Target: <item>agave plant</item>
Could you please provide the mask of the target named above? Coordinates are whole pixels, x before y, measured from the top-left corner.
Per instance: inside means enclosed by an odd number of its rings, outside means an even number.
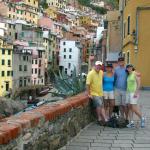
[[[85,77],[84,77],[81,75],[77,75],[76,73],[76,69],[75,67],[72,73],[72,76],[71,77],[67,75],[66,74],[64,71],[60,72],[60,70],[58,75],[55,73],[54,72],[55,77],[55,81],[54,86],[58,91],[59,92],[53,93],[53,94],[64,97],[72,96],[77,94],[85,90]]]

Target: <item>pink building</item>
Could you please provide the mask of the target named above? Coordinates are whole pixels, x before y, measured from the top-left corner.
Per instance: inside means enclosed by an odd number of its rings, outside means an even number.
[[[38,25],[41,27],[49,29],[53,29],[54,25],[52,20],[48,17],[44,16],[45,17],[41,17],[38,21]]]
[[[38,85],[36,84],[40,85],[44,85],[45,81],[44,79],[45,73],[45,61],[44,57],[45,59],[45,54],[44,50],[40,49],[38,49],[35,47],[36,48],[32,48],[32,84],[34,85]]]

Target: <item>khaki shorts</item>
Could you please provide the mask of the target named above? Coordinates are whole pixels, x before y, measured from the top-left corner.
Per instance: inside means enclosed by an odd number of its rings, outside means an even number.
[[[92,104],[94,108],[95,108],[103,106],[103,98],[100,96],[92,96]]]
[[[124,105],[122,106],[126,105],[126,91],[121,90],[117,89],[115,89],[115,105],[117,106]]]

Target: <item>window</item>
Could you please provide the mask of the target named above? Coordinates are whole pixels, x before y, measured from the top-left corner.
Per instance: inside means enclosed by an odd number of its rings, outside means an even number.
[[[37,64],[37,60],[35,60],[35,64]]]
[[[5,53],[5,50],[3,48],[2,50],[2,55],[6,54]]]
[[[38,74],[40,77],[41,73],[41,69],[38,70]]]
[[[123,30],[123,36],[125,39],[126,33],[126,23],[124,23]]]
[[[65,68],[65,72],[67,75],[67,68]]]
[[[24,78],[24,86],[26,86],[26,78]]]
[[[1,75],[2,75],[3,78],[5,76],[5,72],[3,70]]]
[[[39,67],[41,67],[41,60],[39,60]]]
[[[32,75],[33,73],[33,68],[32,70]]]
[[[19,65],[19,71],[22,71],[22,65]]]
[[[23,61],[27,60],[26,59],[26,56],[23,56]]]
[[[19,87],[22,87],[22,78],[20,78],[19,83]]]
[[[70,47],[69,52],[72,52],[72,48],[71,49]]]
[[[24,65],[24,71],[27,71],[27,65]]]
[[[35,68],[35,74],[37,74],[37,68]]]
[[[66,52],[66,48],[64,48],[64,52]]]
[[[8,50],[8,55],[11,55],[11,50]]]
[[[126,5],[127,1],[125,0],[124,1],[124,8]]]
[[[68,63],[68,67],[70,70],[71,66],[71,63]]]
[[[63,45],[66,45],[66,42],[63,42]]]
[[[128,29],[127,33],[129,36],[130,32],[130,16],[128,16]]]
[[[2,65],[5,65],[5,61],[6,60],[2,59]]]
[[[34,61],[32,59],[32,64],[34,64]]]
[[[7,76],[11,76],[11,71],[7,71]]]
[[[8,60],[8,66],[11,66],[11,60]]]
[[[9,82],[6,82],[6,91],[9,91]]]
[[[15,39],[18,39],[18,33],[15,33]]]
[[[71,57],[73,56],[69,55],[69,59],[73,58]]]
[[[64,59],[66,59],[66,55],[64,55]]]
[[[128,50],[127,55],[127,64],[131,63],[130,62],[130,52]]]

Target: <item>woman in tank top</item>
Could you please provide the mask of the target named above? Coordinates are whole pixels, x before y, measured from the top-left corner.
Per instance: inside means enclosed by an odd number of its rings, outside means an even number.
[[[103,86],[104,100],[104,104],[107,116],[109,117],[107,118],[111,118],[111,116],[113,111],[114,105],[115,107],[114,92],[114,77],[113,68],[112,64],[107,64],[106,67],[106,72],[104,73],[103,80]]]
[[[134,124],[133,117],[133,113],[134,113],[140,118],[141,122],[141,127],[143,128],[145,125],[145,119],[146,118],[142,117],[142,114],[137,104],[138,104],[139,95],[140,83],[140,74],[134,71],[134,69],[133,65],[130,64],[126,66],[127,74],[128,72],[127,83],[127,92],[126,103],[128,104],[130,113],[129,111],[130,123],[126,126],[129,128],[131,128],[135,126]]]

